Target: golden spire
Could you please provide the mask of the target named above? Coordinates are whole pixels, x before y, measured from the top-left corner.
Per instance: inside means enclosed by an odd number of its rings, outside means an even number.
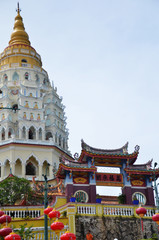
[[[18,1],[17,8],[17,16],[15,18],[14,28],[12,29],[14,29],[11,35],[11,40],[9,41],[9,45],[18,44],[23,44],[30,45],[29,37],[25,30],[22,17],[20,16],[20,12],[19,3]]]

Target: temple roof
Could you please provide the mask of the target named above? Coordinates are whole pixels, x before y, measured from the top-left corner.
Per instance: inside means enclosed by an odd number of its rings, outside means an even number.
[[[139,145],[135,146],[135,149],[133,153],[129,154],[128,151],[128,142],[122,147],[117,149],[111,150],[103,149],[99,149],[92,147],[91,147],[82,140],[81,142],[82,150],[80,157],[78,159],[79,162],[83,162],[86,161],[85,156],[88,156],[92,158],[96,158],[97,161],[101,161],[102,160],[104,164],[104,159],[110,159],[111,161],[115,159],[120,161],[123,159],[129,160],[129,164],[131,165],[136,161],[139,151]]]
[[[87,144],[83,141],[83,140],[82,138],[81,143],[82,150],[84,150],[91,153],[98,154],[123,154],[128,153],[128,141],[123,147],[116,149],[111,150],[109,149],[100,149],[92,147]]]
[[[74,172],[84,172],[88,173],[89,172],[96,172],[97,170],[97,168],[93,166],[92,165],[89,169],[89,167],[85,165],[86,166],[82,165],[73,165],[73,163],[70,167],[70,165],[63,164],[65,163],[60,163],[59,166],[58,170],[56,174],[57,179],[58,178],[62,178],[60,177],[64,178],[65,176],[65,171]]]

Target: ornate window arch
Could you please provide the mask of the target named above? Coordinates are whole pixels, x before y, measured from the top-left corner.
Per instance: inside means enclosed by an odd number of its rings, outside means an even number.
[[[24,138],[25,140],[26,136],[26,130],[25,126],[23,126],[22,131],[22,138]]]
[[[33,126],[29,128],[29,139],[35,139],[36,137],[36,131],[34,127]]]
[[[24,76],[25,78],[25,80],[29,80],[29,76],[30,77],[28,72],[25,72]]]
[[[135,197],[137,200],[139,200],[139,204],[145,205],[146,203],[146,197],[143,193],[139,192],[135,192],[134,194],[133,192],[132,198],[132,202]]]
[[[46,140],[49,140],[49,138],[53,138],[53,136],[51,132],[47,132],[46,135]]]
[[[3,80],[6,81],[8,80],[8,78],[7,74],[4,74],[3,76]]]
[[[17,72],[14,72],[14,73],[12,77],[13,82],[14,81],[18,81],[19,80],[19,76]]]
[[[74,197],[76,197],[76,201],[79,202],[88,202],[88,195],[85,191],[81,190],[79,190],[74,193]]]

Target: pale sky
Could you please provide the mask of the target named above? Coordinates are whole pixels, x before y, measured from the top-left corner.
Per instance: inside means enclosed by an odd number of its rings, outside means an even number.
[[[81,139],[83,138],[86,143],[96,148],[113,149],[121,147],[128,141],[129,143],[129,153],[133,152],[135,145],[140,145],[140,152],[137,163],[142,163],[146,162],[152,158],[159,163],[159,111],[158,109],[159,97],[159,0],[44,0],[20,0],[20,6],[25,28],[30,38],[31,44],[41,56],[43,64],[43,68],[48,72],[50,80],[53,80],[59,95],[63,97],[63,103],[66,107],[67,125],[69,129],[69,148],[72,153],[81,152]],[[0,20],[1,24],[0,47],[0,53],[8,44],[13,27],[17,2],[12,0],[1,0],[1,7]]]

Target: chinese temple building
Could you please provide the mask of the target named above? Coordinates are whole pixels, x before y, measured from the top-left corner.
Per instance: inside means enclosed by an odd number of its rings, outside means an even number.
[[[122,192],[126,197],[126,204],[132,204],[133,198],[137,198],[142,205],[147,205],[154,206],[154,199],[152,182],[154,175],[154,171],[151,167],[152,160],[142,165],[135,164],[139,153],[139,146],[136,146],[134,152],[130,154],[128,152],[128,143],[121,148],[113,150],[108,150],[98,149],[88,146],[82,139],[82,150],[81,154],[78,159],[73,161],[62,157],[57,173],[56,177],[65,180],[66,194],[68,202],[69,200],[69,196],[73,195],[77,197],[77,200],[81,195],[81,201],[93,203],[97,202],[96,201],[96,186],[109,186],[113,187],[117,186],[122,188]],[[120,170],[120,173],[113,173],[113,171],[108,173],[104,173],[97,171],[98,166],[99,167],[112,169],[116,168]],[[159,175],[159,170],[155,170],[155,175],[157,179]]]

